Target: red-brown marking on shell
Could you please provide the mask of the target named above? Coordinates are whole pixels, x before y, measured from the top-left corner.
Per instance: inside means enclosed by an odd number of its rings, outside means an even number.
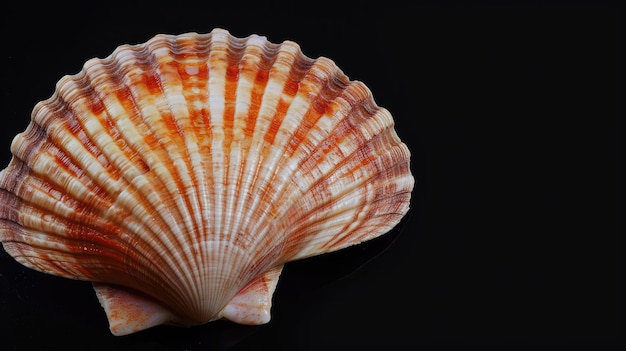
[[[233,133],[232,134],[234,120],[234,116],[237,84],[239,76],[239,70],[237,65],[229,65],[226,71],[225,94],[225,100],[226,102],[224,112],[224,120],[223,118],[224,125],[225,137],[223,143],[225,149],[228,149],[232,141]]]
[[[157,75],[152,72],[147,71],[146,70],[142,76],[150,94],[157,94],[162,89],[160,79]]]
[[[95,97],[91,99],[89,99],[90,103],[90,108],[91,112],[95,115],[101,115],[105,108],[104,104],[102,102],[99,98]]]
[[[262,100],[262,97],[264,93],[264,90],[268,81],[269,75],[267,71],[259,70],[256,76],[252,90],[251,95],[251,103],[249,111],[247,117],[246,122],[246,126],[244,130],[245,133],[248,138],[252,137]]]
[[[135,110],[135,105],[133,99],[132,94],[130,90],[127,86],[121,85],[120,84],[119,90],[118,88],[115,92],[117,99],[127,110],[131,110],[131,111]]]

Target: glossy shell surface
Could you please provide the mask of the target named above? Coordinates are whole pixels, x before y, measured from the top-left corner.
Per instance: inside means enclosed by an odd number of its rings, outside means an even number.
[[[220,28],[205,34],[158,35],[144,44],[119,46],[108,58],[88,60],[78,74],[61,78],[52,97],[35,105],[30,126],[11,143],[12,161],[0,174],[0,239],[5,250],[22,264],[40,271],[69,278],[92,281],[114,335],[128,334],[160,324],[196,325],[223,318],[247,325],[269,322],[272,295],[284,263],[357,244],[388,232],[407,213],[414,181],[409,168],[409,149],[398,139],[390,112],[376,105],[369,90],[362,82],[350,81],[330,59],[305,57],[296,43],[287,41],[277,45],[258,35],[238,39]]]

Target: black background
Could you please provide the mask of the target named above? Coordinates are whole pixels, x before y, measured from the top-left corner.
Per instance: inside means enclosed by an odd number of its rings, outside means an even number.
[[[412,170],[416,180],[411,211],[395,229],[383,237],[343,251],[286,265],[274,298],[273,319],[268,325],[249,327],[221,321],[187,329],[161,326],[129,336],[115,337],[109,333],[106,318],[88,282],[72,281],[25,269],[0,250],[0,350],[29,350],[41,345],[68,350],[299,350],[370,349],[558,349],[607,349],[615,345],[620,331],[618,232],[620,164],[618,138],[624,130],[618,119],[622,109],[620,34],[620,9],[605,2],[533,2],[419,1],[401,6],[385,1],[337,7],[336,3],[310,2],[271,3],[205,2],[134,3],[86,2],[66,6],[26,1],[2,2],[0,155],[2,168],[10,161],[9,145],[14,135],[26,129],[33,104],[50,96],[58,78],[78,72],[88,58],[108,56],[118,44],[143,42],[158,33],[208,32],[217,26],[241,37],[257,32],[272,41],[295,40],[309,57],[330,56],[351,79],[363,81],[370,87],[378,104],[392,111],[398,133],[412,151]]]

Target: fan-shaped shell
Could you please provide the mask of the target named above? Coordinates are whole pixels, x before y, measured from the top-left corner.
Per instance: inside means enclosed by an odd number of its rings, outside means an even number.
[[[413,180],[409,168],[409,150],[397,137],[390,112],[376,105],[369,90],[360,82],[350,81],[329,58],[308,59],[293,41],[275,45],[257,35],[237,39],[224,30],[216,29],[207,34],[158,35],[144,44],[118,47],[108,58],[88,60],[79,74],[61,78],[52,97],[35,105],[29,127],[15,138],[11,147],[14,158],[0,175],[0,238],[6,251],[24,266],[69,278],[92,281],[115,335],[126,334],[160,324],[197,325],[220,318],[251,324],[267,323],[272,294],[284,263],[342,248],[382,235],[398,223],[408,209]]]

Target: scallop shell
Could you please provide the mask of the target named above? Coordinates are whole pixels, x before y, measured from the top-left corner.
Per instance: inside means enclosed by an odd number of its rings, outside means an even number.
[[[192,326],[223,318],[244,324],[261,324],[269,321],[272,296],[284,263],[357,244],[388,232],[407,213],[414,182],[409,166],[410,150],[398,139],[390,112],[376,105],[369,90],[362,82],[350,81],[329,58],[311,59],[303,55],[298,45],[289,41],[276,45],[257,35],[237,39],[221,28],[206,34],[158,35],[143,44],[119,46],[108,58],[88,60],[79,74],[61,78],[52,97],[35,105],[30,126],[11,143],[12,161],[0,174],[0,238],[6,251],[22,264],[36,270],[68,278],[92,281],[114,335],[128,334],[160,324]]]

